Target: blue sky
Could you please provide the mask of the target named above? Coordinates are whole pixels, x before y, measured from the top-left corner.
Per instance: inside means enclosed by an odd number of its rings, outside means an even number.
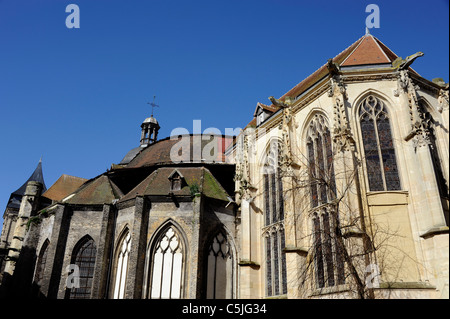
[[[0,0],[0,212],[2,216],[10,194],[22,185],[31,174],[42,155],[45,182],[49,188],[63,173],[90,179],[104,172],[113,163],[119,163],[128,150],[139,145],[140,123],[152,113],[148,104],[156,94],[155,116],[161,124],[159,138],[167,137],[174,128],[183,127],[192,132],[192,120],[202,120],[202,128],[215,127],[224,133],[226,128],[244,127],[251,119],[257,102],[268,103],[268,96],[279,97],[365,33],[366,6],[372,2],[380,7],[380,28],[370,31],[402,58],[422,50],[426,55],[414,62],[414,69],[429,80],[440,77],[449,82],[449,0],[413,1],[368,1],[232,0],[210,1],[152,0],[145,1],[61,0]],[[80,7],[80,29],[68,29],[65,24],[66,16],[65,8],[72,2]]]

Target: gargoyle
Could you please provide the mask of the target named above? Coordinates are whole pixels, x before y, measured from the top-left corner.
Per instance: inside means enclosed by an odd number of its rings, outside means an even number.
[[[277,99],[272,96],[271,95],[268,99],[272,102],[273,105],[283,108],[285,108],[289,107],[289,104],[286,103],[278,99]]]
[[[339,68],[337,64],[333,62],[333,59],[328,59],[327,63],[327,67],[331,75],[335,75],[339,73]]]
[[[424,53],[422,52],[418,52],[414,54],[403,59],[400,57],[399,57],[395,60],[394,60],[392,64],[394,68],[401,70],[407,69],[415,60],[415,59],[424,55]]]

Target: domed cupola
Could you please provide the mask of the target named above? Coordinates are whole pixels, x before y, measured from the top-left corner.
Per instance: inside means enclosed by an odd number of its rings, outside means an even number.
[[[160,128],[158,121],[152,116],[150,117],[145,119],[141,125],[142,130],[141,135],[140,145],[143,147],[147,146],[157,141],[157,135]]]
[[[141,147],[145,147],[157,141],[157,135],[160,128],[158,121],[153,117],[153,109],[154,107],[158,107],[158,105],[154,103],[155,98],[154,96],[153,102],[147,104],[151,105],[152,109],[152,113],[150,117],[145,119],[141,125],[142,130],[141,135],[140,145]]]

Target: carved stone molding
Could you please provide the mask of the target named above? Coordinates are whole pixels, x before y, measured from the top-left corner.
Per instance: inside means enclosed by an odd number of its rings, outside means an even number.
[[[346,74],[342,76],[342,80],[344,83],[363,82],[373,81],[392,80],[396,80],[398,76],[394,73],[389,72],[391,73],[372,74],[360,75],[354,75]]]
[[[250,165],[254,157],[255,151],[254,130],[244,132],[243,134],[239,136],[237,144],[238,144],[236,155],[236,171],[234,180],[237,184],[237,188],[236,192],[238,202],[252,198],[252,192],[256,189],[251,183]]]
[[[449,108],[449,92],[448,88],[446,89],[442,89],[439,91],[438,102],[439,103],[438,110],[441,114],[443,110],[448,110]]]
[[[292,153],[291,132],[295,126],[295,121],[292,110],[294,101],[290,96],[286,96],[284,102],[282,106],[282,120],[279,125],[279,129],[281,132],[281,140],[279,152],[280,152],[280,159],[279,163],[283,176],[293,176],[293,171],[292,166],[295,161],[294,161]]]
[[[405,137],[405,141],[412,140],[414,148],[416,149],[419,147],[426,146],[430,144],[430,134],[429,129],[430,123],[426,119],[420,108],[418,100],[417,90],[420,89],[418,85],[415,85],[413,81],[409,75],[408,70],[400,70],[398,76],[398,94],[405,94],[408,101],[409,113],[410,114],[411,128],[410,133]]]
[[[337,150],[342,151],[347,151],[354,150],[354,144],[355,142],[352,136],[346,111],[345,102],[348,96],[347,95],[346,88],[344,83],[339,75],[336,75],[330,78],[330,89],[327,95],[332,98],[333,104],[334,121],[333,132],[333,141]]]

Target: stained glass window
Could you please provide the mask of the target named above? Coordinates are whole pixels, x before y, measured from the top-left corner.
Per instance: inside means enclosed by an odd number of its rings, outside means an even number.
[[[283,189],[281,173],[281,169],[279,165],[280,160],[279,155],[280,145],[276,142],[272,142],[267,154],[266,162],[264,166],[263,185],[264,183],[264,198],[265,220],[265,226],[284,220],[284,208]]]
[[[322,234],[320,225],[320,221],[317,213],[314,213],[313,221],[314,233],[313,231],[314,237],[314,256],[315,266],[316,272],[315,270],[317,286],[320,288],[324,287],[325,283],[324,272],[323,255],[322,250]]]
[[[272,264],[273,266],[272,259],[272,245],[271,241],[272,237],[268,235],[265,239],[266,257],[266,292],[267,296],[272,296],[273,294],[273,290],[272,285],[273,287],[272,272]]]
[[[271,209],[270,202],[270,191],[269,176],[268,174],[264,174],[263,176],[264,182],[264,200],[265,206],[264,204],[265,216],[265,224],[266,226],[270,224],[270,218],[271,214],[270,213]]]
[[[383,102],[371,95],[362,101],[359,107],[359,114],[360,124],[364,148],[366,167],[368,178],[370,191],[396,190],[400,190],[400,183],[397,166],[395,151],[393,143],[388,113]]]
[[[264,205],[265,225],[263,229],[263,233],[265,237],[265,248],[266,262],[265,266],[266,276],[266,295],[271,296],[285,294],[287,293],[286,265],[284,229],[284,205],[282,175],[280,165],[280,153],[279,155],[280,146],[278,142],[272,142],[267,152],[263,178],[264,194]]]
[[[333,157],[331,137],[329,130],[324,117],[317,113],[312,119],[308,126],[307,139],[308,167],[310,188],[310,196],[312,219],[314,259],[316,286],[319,288],[327,287],[345,283],[344,276],[344,265],[342,256],[338,250],[335,231],[338,226],[338,217],[333,200],[336,195],[336,187],[333,163]]]
[[[329,216],[326,211],[322,216],[322,220],[324,240],[324,255],[326,263],[328,286],[335,286],[334,273],[334,267],[332,247],[332,237],[330,229],[330,225]]]
[[[335,196],[335,186],[331,138],[329,130],[325,123],[325,119],[322,115],[316,114],[310,123],[308,129],[307,148],[308,156],[309,176],[310,186],[311,206],[315,207],[332,201]]]
[[[314,261],[315,265],[316,284],[317,288],[329,287],[344,284],[345,282],[345,272],[343,254],[342,250],[339,245],[334,232],[333,229],[336,229],[337,218],[330,218],[330,214],[335,214],[331,209],[331,207],[323,207],[316,210],[313,214],[312,222],[313,228]]]
[[[86,235],[75,247],[74,252],[72,256],[72,264],[76,265],[79,272],[79,286],[77,287],[70,288],[69,297],[71,299],[88,299],[91,297],[91,293],[94,271],[95,262],[96,254],[96,247],[93,239]]]

